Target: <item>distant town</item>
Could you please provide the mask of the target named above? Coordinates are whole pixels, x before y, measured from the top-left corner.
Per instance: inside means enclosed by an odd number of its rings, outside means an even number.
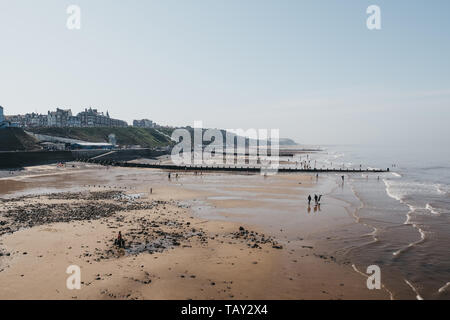
[[[47,114],[29,113],[22,115],[4,115],[4,108],[0,105],[0,127],[17,127],[22,128],[45,127],[127,127],[129,126],[127,122],[123,120],[115,119],[110,116],[108,111],[105,113],[93,108],[86,108],[81,112],[74,116],[71,109],[56,108],[56,111],[48,111]],[[152,121],[147,119],[141,119],[139,120],[133,120],[133,127],[150,128],[161,127]]]

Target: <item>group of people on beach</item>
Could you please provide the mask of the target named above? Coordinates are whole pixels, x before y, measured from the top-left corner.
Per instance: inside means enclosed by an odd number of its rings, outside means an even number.
[[[322,196],[323,195],[320,195],[314,194],[314,199],[315,203],[314,208],[314,212],[321,211],[320,208],[320,203]],[[308,207],[307,209],[309,214],[311,211],[311,203],[312,199],[311,195],[308,195],[308,199],[307,197],[308,203]]]
[[[314,197],[315,205],[320,205],[320,201],[322,197],[322,195],[320,195],[314,194]],[[311,195],[309,195],[307,199],[308,199],[308,206],[310,206],[312,199]]]

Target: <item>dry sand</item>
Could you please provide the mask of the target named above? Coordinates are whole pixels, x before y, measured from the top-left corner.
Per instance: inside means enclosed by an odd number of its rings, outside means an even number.
[[[304,213],[298,223],[292,223],[294,213],[280,216],[279,221],[268,214],[254,214],[261,211],[290,210],[297,204],[289,202],[312,192],[317,185],[311,175],[289,175],[273,177],[249,176],[218,173],[205,173],[201,176],[183,173],[169,181],[166,172],[160,170],[112,168],[76,164],[76,167],[58,168],[51,166],[38,167],[0,179],[0,197],[8,200],[1,203],[0,221],[7,221],[13,232],[3,232],[0,237],[0,299],[389,299],[389,294],[383,290],[367,290],[365,277],[357,273],[347,264],[338,263],[336,259],[316,249],[313,237],[307,236],[331,229],[335,223],[350,223],[351,219],[343,208],[332,202],[322,208],[329,214],[314,219],[312,214]],[[81,268],[82,290],[69,290],[66,286],[66,270],[69,265],[77,265]],[[11,217],[4,217],[8,210],[13,213],[26,208],[40,212],[44,218],[32,223],[28,220],[11,222]],[[120,229],[130,248],[117,249],[112,242]],[[89,215],[96,207],[102,207],[103,216]],[[66,192],[61,196],[54,196],[55,191]],[[113,197],[108,193],[114,191],[121,195]],[[72,212],[69,217],[64,218],[65,212]],[[24,219],[28,216],[15,213]],[[97,199],[96,195],[108,194]]]

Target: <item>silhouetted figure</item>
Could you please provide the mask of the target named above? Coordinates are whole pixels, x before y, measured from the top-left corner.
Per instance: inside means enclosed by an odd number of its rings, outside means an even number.
[[[310,194],[307,199],[308,199],[308,205],[309,207],[312,199],[312,198]]]
[[[317,202],[320,206],[320,203],[322,195],[319,195]]]
[[[115,241],[115,245],[119,247],[120,248],[124,248],[125,246],[125,242],[123,238],[122,237],[121,231],[119,231],[117,239]]]
[[[318,196],[315,194],[314,196],[315,204],[319,203],[318,202]]]

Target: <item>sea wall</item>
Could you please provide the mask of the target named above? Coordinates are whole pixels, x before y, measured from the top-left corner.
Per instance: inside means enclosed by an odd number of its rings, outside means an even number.
[[[15,152],[0,152],[0,168],[4,169],[9,168],[19,168],[27,166],[39,165],[70,161],[74,160],[73,154],[69,151],[19,151]]]
[[[0,152],[0,169],[19,168],[27,166],[31,166],[78,160],[85,160],[93,158],[96,158],[100,161],[128,161],[139,158],[153,158],[167,153],[167,151],[159,151],[148,149],[128,149],[124,150],[117,150],[113,151],[107,150],[84,150],[62,151],[14,151]],[[105,153],[104,157],[100,156]]]

